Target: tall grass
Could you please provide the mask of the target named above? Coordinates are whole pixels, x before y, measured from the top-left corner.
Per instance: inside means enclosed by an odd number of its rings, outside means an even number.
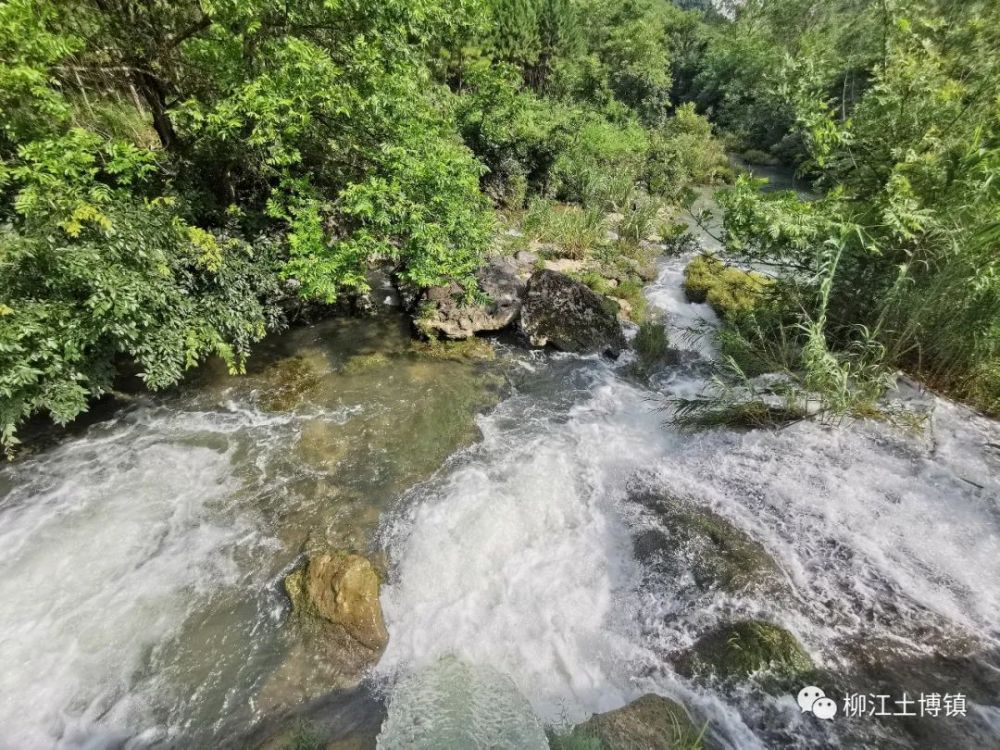
[[[543,242],[555,245],[559,256],[575,259],[582,259],[588,251],[603,240],[605,232],[603,215],[600,211],[571,205],[557,204],[544,198],[533,201],[525,215],[522,227],[524,232]]]

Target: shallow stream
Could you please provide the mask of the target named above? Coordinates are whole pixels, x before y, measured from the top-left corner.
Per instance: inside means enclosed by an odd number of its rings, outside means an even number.
[[[896,396],[929,416],[922,430],[863,421],[829,425],[806,421],[775,431],[681,431],[664,423],[663,397],[699,393],[710,377],[712,310],[685,302],[679,286],[685,258],[671,258],[647,291],[650,304],[666,316],[671,342],[689,354],[647,382],[633,375],[627,353],[620,363],[500,345],[496,361],[455,361],[413,352],[403,319],[333,320],[274,338],[239,379],[208,367],[176,393],[138,398],[114,415],[0,471],[0,749],[253,746],[283,722],[308,720],[330,739],[378,736],[379,747],[545,747],[545,729],[564,727],[653,691],[681,701],[718,747],[995,747],[1000,745],[1000,425],[907,385]],[[966,716],[916,719],[839,716],[827,723],[800,712],[793,693],[772,695],[753,681],[735,684],[680,678],[671,666],[677,655],[717,624],[747,617],[767,619],[792,631],[831,680],[828,689],[864,693],[961,693],[968,697]],[[291,626],[281,579],[311,550],[330,546],[364,550],[386,570],[382,601],[390,636],[388,650],[358,689],[343,665],[317,656]],[[671,545],[671,525],[708,511],[762,548],[770,562],[767,587],[729,592],[697,575],[697,549]],[[644,499],[651,495],[672,497],[693,511],[667,519]]]

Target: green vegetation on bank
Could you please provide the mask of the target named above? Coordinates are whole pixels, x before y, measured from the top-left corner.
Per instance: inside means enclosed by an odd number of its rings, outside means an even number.
[[[1000,104],[1000,8],[985,0],[748,0],[720,13],[711,3],[658,0],[434,0],[245,2],[233,0],[10,0],[0,6],[0,445],[15,447],[19,425],[36,414],[68,423],[122,374],[138,374],[151,389],[166,388],[210,355],[241,372],[255,342],[282,325],[290,298],[330,304],[366,291],[372,266],[387,267],[412,289],[455,281],[474,296],[474,272],[489,249],[530,249],[584,263],[575,273],[641,313],[641,286],[650,266],[649,240],[673,234],[669,206],[687,201],[688,185],[725,181],[730,171],[720,139],[752,161],[783,161],[814,181],[819,198],[762,192],[746,176],[721,194],[729,255],[770,271],[767,284],[750,275],[715,288],[715,304],[741,304],[767,286],[767,304],[725,315],[724,348],[753,371],[782,370],[843,412],[878,393],[890,368],[903,367],[991,412],[1000,411]],[[507,237],[502,227],[519,222],[525,237]]]
[[[688,107],[673,114],[671,66],[679,33],[694,26],[697,17],[658,0],[412,0],[268,3],[210,0],[9,0],[0,10],[0,444],[15,446],[19,424],[37,413],[68,423],[123,373],[137,374],[154,390],[179,382],[185,371],[214,354],[240,373],[254,343],[283,324],[282,304],[292,296],[327,304],[366,291],[371,266],[383,264],[414,288],[457,281],[473,294],[473,273],[496,236],[496,209],[518,211],[539,200],[575,201],[565,228],[582,248],[589,230],[571,212],[620,210],[626,231],[639,238],[650,220],[649,193],[675,194],[684,182],[714,178],[724,165],[707,121]]]
[[[834,413],[866,412],[889,381],[888,372],[900,367],[986,411],[1000,414],[1000,8],[995,2],[944,0],[861,1],[750,0],[728,21],[706,31],[704,50],[686,79],[687,93],[714,116],[737,150],[751,149],[792,164],[815,184],[819,197],[803,198],[791,193],[761,193],[747,176],[722,193],[727,250],[741,261],[764,265],[780,278],[772,296],[781,303],[729,321],[723,343],[771,370],[791,372]]]

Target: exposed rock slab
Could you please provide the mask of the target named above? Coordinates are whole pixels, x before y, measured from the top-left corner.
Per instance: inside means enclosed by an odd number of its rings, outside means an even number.
[[[526,282],[518,275],[521,267],[513,258],[498,257],[490,260],[477,271],[476,278],[485,300],[468,302],[462,287],[455,283],[449,285],[432,287],[426,291],[416,325],[425,336],[453,339],[466,339],[477,334],[502,330],[514,322],[520,311]]]

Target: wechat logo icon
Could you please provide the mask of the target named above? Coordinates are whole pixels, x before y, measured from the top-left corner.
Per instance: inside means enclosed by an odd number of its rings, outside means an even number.
[[[824,720],[832,720],[837,712],[837,704],[831,699],[826,697],[822,689],[814,686],[807,686],[800,690],[797,697],[797,702],[800,708],[803,713],[809,712],[818,718]]]

